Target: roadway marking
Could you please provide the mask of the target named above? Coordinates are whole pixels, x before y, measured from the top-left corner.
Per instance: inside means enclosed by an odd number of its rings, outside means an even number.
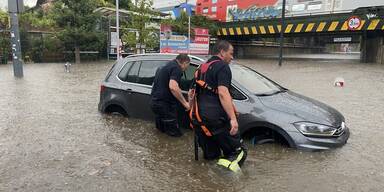
[[[335,22],[332,22],[328,30],[329,31],[335,31],[335,30],[337,27],[339,23],[338,21],[333,21]]]
[[[262,34],[266,34],[266,31],[264,26],[259,26],[260,31]]]
[[[229,28],[229,31],[230,35],[234,35],[234,31],[233,28]]]
[[[309,23],[305,31],[306,32],[311,32],[313,30],[315,23]]]
[[[269,24],[268,29],[271,34],[274,34],[275,32],[274,28],[271,24],[270,26]]]
[[[375,19],[371,21],[370,25],[369,25],[367,30],[375,30],[377,26],[380,21],[379,19]]]
[[[288,24],[285,30],[285,33],[290,33],[293,27],[293,24]]]
[[[237,27],[236,29],[237,35],[242,35],[242,33],[240,27]]]
[[[226,28],[222,28],[222,32],[224,36],[227,36],[227,33]]]
[[[251,29],[253,34],[257,34],[257,30],[255,26],[254,25]]]
[[[297,33],[301,32],[302,29],[304,24],[300,24],[302,23],[298,24],[296,28],[295,33]]]
[[[318,27],[316,31],[317,32],[322,32],[326,24],[326,22],[321,22]]]
[[[250,33],[248,27],[244,27],[243,30],[244,28],[244,33],[247,35],[251,34]]]

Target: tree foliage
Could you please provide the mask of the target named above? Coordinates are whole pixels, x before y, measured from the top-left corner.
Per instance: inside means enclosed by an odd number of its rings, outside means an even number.
[[[172,26],[172,30],[177,33],[185,35],[188,34],[188,16],[186,12],[182,12],[179,18],[175,19],[169,19],[162,21],[162,24],[164,24]],[[208,28],[211,36],[216,36],[216,32],[218,28],[217,24],[213,21],[204,16],[198,15],[192,15],[191,18],[191,28],[199,27],[200,28]],[[191,30],[191,34],[193,35],[193,30]]]
[[[8,24],[8,16],[9,16],[7,12],[5,12],[0,9],[0,30],[3,30],[7,28]]]
[[[69,51],[75,51],[76,62],[80,62],[80,50],[101,51],[105,43],[105,35],[100,31],[96,29],[97,24],[101,21],[101,15],[93,11],[104,1],[86,0],[57,0],[54,4],[51,14],[53,19],[54,19],[59,30],[58,35],[59,39],[64,43],[64,47]]]
[[[10,51],[10,40],[9,33],[5,31],[7,29],[8,25],[8,13],[5,12],[0,10],[0,55],[3,55],[7,57]]]
[[[50,31],[54,30],[56,26],[56,24],[55,20],[51,17],[53,15],[45,13],[44,11],[40,9],[35,9],[37,10],[28,11],[21,14],[20,15],[19,25],[25,30],[35,29],[39,30]]]
[[[127,43],[131,47],[135,47],[137,44],[145,46],[148,49],[156,47],[158,44],[158,30],[153,24],[151,17],[157,16],[158,14],[154,12],[151,8],[153,4],[152,0],[137,0],[137,6],[130,7],[134,13],[130,14],[128,21],[125,23],[123,23],[122,37],[123,41]]]
[[[119,0],[119,8],[122,9],[129,10],[134,7],[133,6],[133,5],[130,0]],[[104,2],[103,6],[111,7],[115,8],[116,2],[116,0],[104,0]]]

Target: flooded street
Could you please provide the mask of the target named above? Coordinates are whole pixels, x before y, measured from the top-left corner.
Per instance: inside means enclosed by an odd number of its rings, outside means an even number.
[[[344,115],[351,134],[347,144],[341,148],[320,152],[305,152],[287,148],[276,144],[269,144],[256,146],[248,145],[249,153],[240,175],[234,175],[215,166],[215,162],[194,161],[192,132],[188,131],[182,138],[171,138],[157,131],[153,122],[102,114],[98,112],[97,107],[99,100],[99,86],[112,64],[105,62],[72,65],[72,73],[65,73],[63,64],[24,64],[24,79],[14,79],[12,65],[0,65],[0,191],[215,191],[338,191],[381,191],[384,187],[384,133],[384,65],[361,64],[350,61],[287,61],[279,68],[276,61],[268,60],[240,60],[236,62],[252,67],[288,89],[326,103],[340,111]],[[346,85],[342,88],[332,86],[336,77],[344,77]]]

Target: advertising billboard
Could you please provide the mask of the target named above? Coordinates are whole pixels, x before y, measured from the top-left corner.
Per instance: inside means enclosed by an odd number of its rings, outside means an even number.
[[[239,21],[274,18],[281,17],[282,0],[209,0],[211,1],[203,0],[197,0],[196,7],[196,14],[203,15],[214,20],[225,22]],[[287,0],[286,9],[287,17],[308,15],[309,14],[329,14],[330,11],[343,11],[341,10],[349,11],[359,7],[363,7],[368,5],[372,6],[383,5],[383,3],[378,3],[378,1],[382,2],[382,0],[378,0],[358,1],[361,3],[354,2],[354,3],[344,0]]]
[[[160,53],[186,53],[198,55],[208,55],[209,51],[209,30],[204,28],[193,28],[194,32],[194,36],[190,41],[186,35],[181,35],[173,33],[171,27],[166,25],[161,25],[160,38]]]

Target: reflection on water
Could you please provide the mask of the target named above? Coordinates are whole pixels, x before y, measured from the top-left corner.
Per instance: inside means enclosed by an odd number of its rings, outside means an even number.
[[[255,69],[288,88],[294,91],[327,103],[343,113],[352,132],[349,142],[343,148],[315,153],[298,151],[275,144],[269,144],[254,146],[248,142],[249,156],[240,174],[234,175],[216,166],[214,162],[203,161],[201,153],[199,162],[194,161],[192,132],[188,130],[182,138],[171,138],[158,132],[154,127],[154,123],[120,116],[100,114],[97,110],[99,85],[112,63],[103,63],[72,65],[72,73],[63,73],[63,65],[51,64],[31,64],[25,66],[25,77],[21,79],[13,79],[11,65],[0,65],[0,191],[125,191],[129,189],[133,191],[382,191],[384,177],[382,164],[384,139],[381,128],[383,124],[382,111],[384,107],[384,98],[381,91],[384,87],[384,67],[379,65],[369,65],[344,62],[320,62],[306,61],[285,63],[281,69],[271,61],[249,60],[238,61]],[[343,77],[347,83],[344,88],[334,87],[333,82],[336,77]]]

